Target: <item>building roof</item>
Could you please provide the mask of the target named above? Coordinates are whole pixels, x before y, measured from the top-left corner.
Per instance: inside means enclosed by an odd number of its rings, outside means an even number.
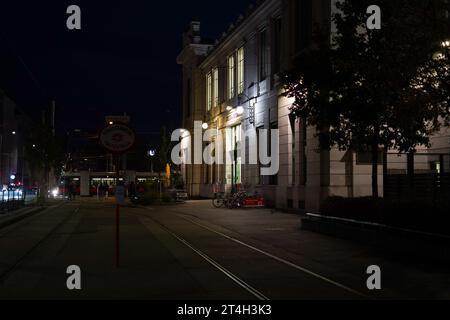
[[[257,0],[248,6],[247,11],[243,14],[239,15],[235,22],[230,24],[228,30],[223,32],[220,38],[215,40],[211,48],[208,53],[208,56],[212,54],[218,48],[230,37],[232,36],[243,23],[250,19],[250,18],[264,2],[268,0]]]

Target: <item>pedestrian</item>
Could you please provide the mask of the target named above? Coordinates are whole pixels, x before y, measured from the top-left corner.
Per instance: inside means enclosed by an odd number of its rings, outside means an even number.
[[[72,183],[72,200],[74,201],[76,200],[77,188],[75,184],[76,183]]]
[[[125,192],[126,190],[123,182],[121,180],[116,187],[115,193],[116,203],[123,206],[125,203]]]
[[[134,199],[136,195],[136,186],[134,182],[130,182],[129,186],[128,191],[129,198]]]
[[[75,187],[73,182],[69,184],[69,201],[71,201],[75,200]]]
[[[106,182],[105,184],[104,189],[104,195],[107,200],[109,196],[109,186]]]

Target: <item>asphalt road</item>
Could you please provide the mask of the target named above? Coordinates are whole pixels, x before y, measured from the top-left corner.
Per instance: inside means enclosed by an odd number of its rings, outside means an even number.
[[[121,209],[120,252],[120,268],[115,267],[115,212],[112,200],[83,199],[73,202],[62,203],[31,217],[0,230],[0,299],[174,299],[178,300],[211,299],[239,300],[244,299],[262,300],[291,299],[384,299],[403,298],[450,299],[450,272],[446,267],[389,255],[372,248],[300,230],[300,217],[266,210],[233,210],[212,208],[210,201],[193,201],[183,205],[147,208],[127,207]],[[382,271],[382,290],[369,291],[366,285],[367,277],[366,270],[369,265],[379,265]],[[72,265],[80,266],[82,290],[68,290],[66,283],[68,277],[67,268]]]

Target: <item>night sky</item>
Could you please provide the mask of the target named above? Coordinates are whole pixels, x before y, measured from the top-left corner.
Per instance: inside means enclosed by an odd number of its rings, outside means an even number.
[[[57,128],[59,132],[80,128],[93,130],[102,125],[105,114],[122,114],[126,111],[132,118],[132,124],[138,132],[146,135],[152,140],[161,127],[178,128],[181,117],[181,68],[174,62],[181,48],[182,32],[194,16],[202,21],[202,33],[204,37],[216,39],[247,7],[251,0],[209,1],[205,0],[187,1],[79,1],[25,1],[0,1],[0,87],[33,117],[39,114],[38,110],[55,98],[57,106]],[[66,8],[72,4],[80,5],[82,13],[82,31],[69,31],[66,27]]]

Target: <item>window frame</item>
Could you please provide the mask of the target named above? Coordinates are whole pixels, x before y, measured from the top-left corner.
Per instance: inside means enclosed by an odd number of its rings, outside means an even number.
[[[206,108],[208,112],[211,111],[213,105],[212,86],[212,72],[208,72],[206,76],[206,100],[207,108]]]
[[[212,106],[215,108],[219,106],[219,72],[217,67],[214,67],[212,71]]]
[[[228,80],[227,91],[228,99],[233,99],[236,95],[236,81],[235,77],[236,71],[236,58],[234,52],[232,55],[228,56],[227,60]]]
[[[245,52],[244,45],[237,50],[237,92],[238,94],[242,94],[244,92],[245,88]]]

